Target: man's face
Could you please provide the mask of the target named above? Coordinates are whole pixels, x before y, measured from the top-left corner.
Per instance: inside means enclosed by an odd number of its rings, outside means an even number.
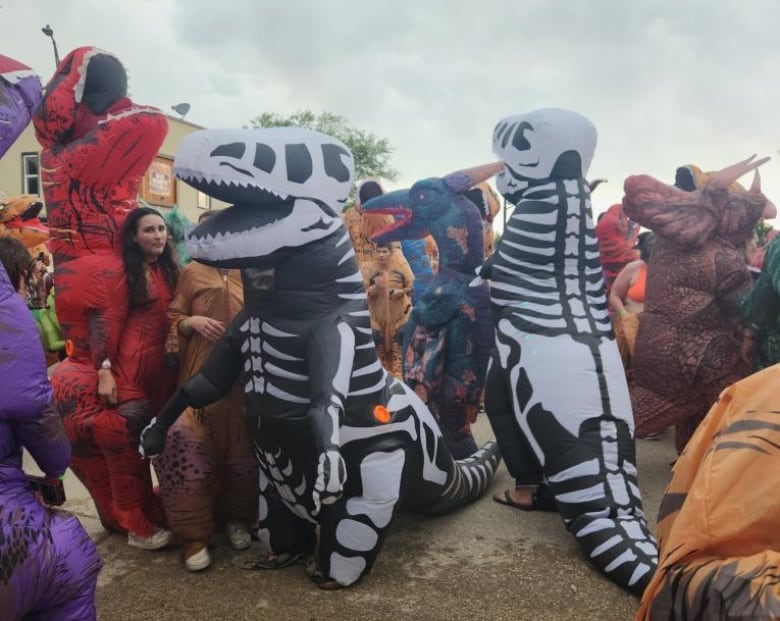
[[[387,263],[391,255],[391,250],[386,247],[377,247],[375,251],[375,255],[378,261],[382,263]]]

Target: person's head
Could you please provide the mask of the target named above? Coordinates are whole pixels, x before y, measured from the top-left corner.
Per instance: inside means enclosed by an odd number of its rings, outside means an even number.
[[[17,292],[22,296],[26,296],[26,284],[31,275],[32,263],[32,259],[29,253],[22,243],[17,239],[9,237],[0,237],[0,261],[5,269],[12,284]]]
[[[635,248],[640,252],[640,259],[645,262],[649,260],[655,240],[655,236],[653,232],[646,231],[639,234]]]
[[[130,212],[124,224],[121,234],[121,242],[123,254],[138,253],[147,264],[156,261],[166,251],[168,235],[165,223],[160,213],[153,209],[146,207],[140,207]]]
[[[388,262],[392,253],[392,248],[390,244],[376,244],[375,249],[375,257],[380,263],[384,263]]]
[[[172,247],[168,242],[168,236],[166,226],[160,213],[152,208],[140,207],[131,211],[124,223],[120,234],[123,261],[127,280],[131,308],[143,304],[148,300],[148,292],[145,266],[156,263],[161,269],[170,288],[175,288],[178,275],[178,268]]]

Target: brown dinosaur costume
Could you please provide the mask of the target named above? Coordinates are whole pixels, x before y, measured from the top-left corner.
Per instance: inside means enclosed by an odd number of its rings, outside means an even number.
[[[731,186],[737,179],[767,161],[750,158],[718,172],[700,176],[697,181],[688,171],[687,192],[644,175],[630,177],[625,180],[624,210],[628,216],[656,233],[657,240],[649,263],[644,310],[637,334],[634,355],[634,382],[631,393],[638,437],[658,432],[676,424],[676,446],[680,452],[698,424],[724,388],[751,373],[751,366],[741,353],[742,344],[738,336],[738,301],[750,288],[752,281],[741,249],[759,219],[775,217],[774,205],[761,193],[758,172],[750,192]]]
[[[392,243],[389,270],[380,270],[374,255],[376,246],[369,238],[393,222],[393,216],[387,215],[363,213],[361,209],[360,192],[357,192],[355,206],[345,211],[342,216],[354,247],[357,260],[369,297],[369,306],[372,328],[381,337],[376,344],[378,357],[385,368],[398,379],[402,378],[401,346],[396,336],[408,320],[411,309],[411,297],[406,294],[389,299],[389,289],[405,290],[413,285],[414,277],[411,268],[402,251],[399,242]],[[382,271],[388,272],[377,282],[375,277]],[[361,187],[368,182],[377,182],[372,177],[361,182]]]

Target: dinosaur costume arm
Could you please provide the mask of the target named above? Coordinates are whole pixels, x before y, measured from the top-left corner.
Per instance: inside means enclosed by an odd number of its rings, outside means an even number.
[[[121,78],[116,68],[122,66],[114,58],[114,67],[110,67],[111,54],[94,47],[82,47],[71,52],[59,65],[55,74],[46,87],[44,97],[33,119],[37,139],[44,148],[44,165],[55,167],[67,160],[67,177],[110,194],[112,203],[124,201],[134,202],[142,175],[161,146],[167,132],[167,119],[158,109],[134,105],[126,96],[126,83],[122,89]],[[93,70],[97,76],[95,80],[88,79]],[[114,76],[107,76],[112,68]]]
[[[344,404],[348,393],[354,360],[355,336],[351,328],[346,322],[325,320],[318,323],[310,334],[307,356],[309,371],[310,404],[308,412],[309,424],[313,427],[318,453],[318,469],[314,492],[315,507],[331,504],[341,496],[346,479],[346,467],[340,452],[340,428],[344,415]]]
[[[715,281],[716,285],[714,293],[716,301],[726,315],[734,318],[739,316],[739,304],[741,299],[750,291],[753,281],[750,274],[741,258],[734,253],[717,253],[715,257]]]
[[[218,341],[201,370],[175,392],[148,426],[142,431],[140,453],[147,457],[154,457],[163,451],[168,430],[187,407],[202,408],[221,399],[231,390],[241,372],[243,360],[239,349],[234,346],[234,322],[224,336]]]

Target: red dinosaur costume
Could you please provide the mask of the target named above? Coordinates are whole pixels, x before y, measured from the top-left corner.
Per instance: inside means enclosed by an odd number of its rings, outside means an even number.
[[[128,212],[135,208],[141,180],[167,134],[167,119],[155,108],[137,106],[126,96],[127,80],[124,68],[115,56],[93,47],[81,47],[66,55],[45,89],[45,95],[33,118],[37,138],[42,145],[41,168],[57,287],[57,314],[68,344],[68,360],[58,367],[52,379],[56,399],[73,447],[72,468],[90,490],[103,523],[108,529],[148,534],[149,524],[138,516],[126,515],[114,500],[133,498],[137,472],[109,481],[118,464],[94,449],[97,445],[119,445],[133,421],[118,420],[116,410],[108,410],[96,396],[97,370],[105,359],[116,361],[120,345],[128,352],[144,352],[146,339],[143,329],[135,330],[135,341],[122,321],[127,312],[119,251],[119,232]],[[116,374],[118,394],[130,398],[136,393],[131,372]],[[163,304],[170,300],[170,292],[161,289],[156,297],[154,282],[151,293]],[[111,301],[112,289],[119,299]]]
[[[637,334],[634,353],[634,382],[631,393],[637,437],[659,432],[676,424],[676,445],[679,453],[723,388],[752,373],[751,365],[741,356],[741,343],[738,337],[738,301],[751,287],[752,279],[741,250],[760,218],[774,218],[775,206],[761,193],[758,173],[750,192],[732,185],[736,179],[767,161],[750,159],[702,177],[693,184],[683,184],[685,191],[644,175],[629,177],[625,182],[624,208],[628,216],[656,233],[657,238],[648,267],[644,310]]]
[[[620,272],[628,263],[639,258],[639,252],[635,249],[640,227],[625,215],[622,204],[615,204],[610,207],[599,219],[595,229],[596,237],[598,238],[600,258],[604,274],[605,285],[607,296],[609,295],[612,285]]]

